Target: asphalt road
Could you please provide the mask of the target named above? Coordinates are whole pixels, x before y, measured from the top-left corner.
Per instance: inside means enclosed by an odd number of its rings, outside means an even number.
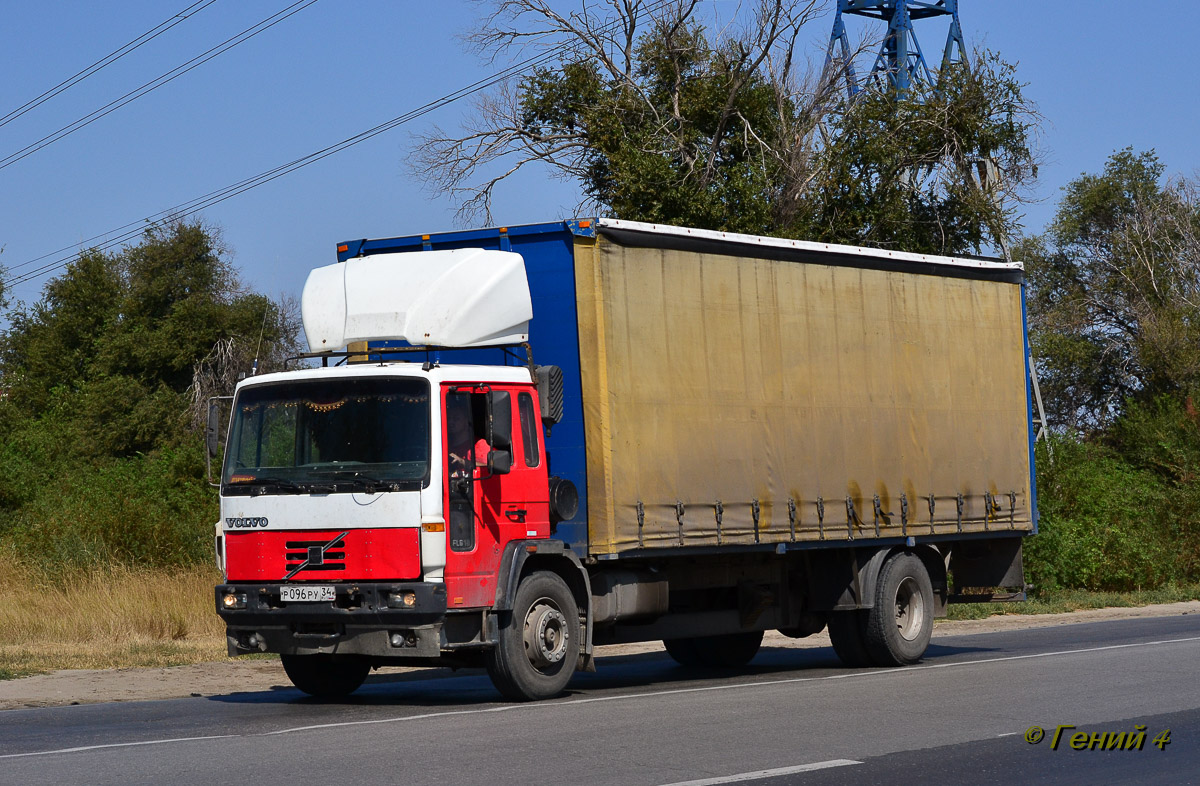
[[[925,662],[905,669],[846,670],[828,649],[764,649],[747,670],[734,675],[689,673],[675,666],[664,653],[601,659],[598,673],[577,676],[567,697],[537,704],[504,704],[480,673],[425,672],[377,676],[346,704],[320,704],[291,689],[190,699],[0,711],[0,783],[243,783],[257,785],[319,783],[406,784],[661,784],[742,782],[759,784],[924,782],[955,783],[1073,782],[1200,782],[1200,618],[1184,616],[1113,621],[971,635],[935,636]],[[1135,733],[1137,723],[1147,728],[1142,750],[1072,750],[1070,734]],[[1027,743],[1024,732],[1036,724],[1047,732],[1040,744]],[[1170,728],[1170,743],[1160,750],[1152,739]],[[1064,732],[1055,751],[1051,740],[1060,724],[1077,727]]]

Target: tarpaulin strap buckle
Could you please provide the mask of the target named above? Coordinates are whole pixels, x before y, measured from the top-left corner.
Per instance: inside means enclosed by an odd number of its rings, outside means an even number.
[[[722,545],[722,533],[723,505],[719,498],[715,503],[715,517],[717,536],[717,541],[718,545]]]
[[[874,520],[874,528],[876,537],[880,537],[880,519],[883,519],[885,526],[891,526],[890,518],[895,514],[888,512],[883,512],[881,506],[881,501],[880,497],[877,493],[873,498]]]
[[[930,517],[930,534],[935,534],[935,508],[936,504],[935,499],[935,495],[931,493],[928,496],[928,505]]]
[[[675,504],[675,512],[677,521],[679,545],[684,545],[684,522],[683,522],[685,511],[684,504],[678,500]]]
[[[818,517],[818,523],[819,539],[824,541],[824,536],[823,521],[825,513],[825,507],[822,497],[818,497],[816,502]]]
[[[847,515],[847,520],[848,540],[854,540],[853,527],[858,519],[852,498],[848,495],[845,500]]]
[[[957,530],[960,534],[963,530],[962,525],[962,521],[964,506],[964,496],[959,492],[956,497],[957,515]]]
[[[754,530],[754,538],[756,545],[760,540],[760,514],[761,510],[759,500],[754,498],[751,505]]]
[[[794,542],[796,538],[796,529],[797,507],[794,499],[790,498],[788,500],[789,525],[791,542]]]
[[[907,498],[906,493],[902,493],[900,500],[901,504],[902,535],[907,536],[907,524],[909,504]]]
[[[639,500],[636,505],[638,528],[638,539],[639,547],[644,546],[644,522],[645,518],[643,502]]]

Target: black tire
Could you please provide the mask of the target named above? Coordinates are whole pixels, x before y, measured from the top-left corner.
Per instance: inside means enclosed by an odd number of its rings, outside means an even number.
[[[762,630],[732,634],[664,640],[668,654],[681,665],[687,667],[728,668],[738,668],[750,662],[759,650],[763,636]]]
[[[365,680],[371,669],[369,661],[360,657],[318,654],[314,655],[281,655],[282,665],[292,683],[303,692],[321,699],[335,699],[347,696],[359,688]]]
[[[815,635],[826,628],[826,619],[824,615],[811,612],[806,612],[800,616],[799,624],[794,627],[777,629],[779,633],[790,638],[800,639]]]
[[[566,687],[578,664],[581,642],[580,621],[576,602],[564,580],[554,573],[535,572],[523,579],[518,587],[512,611],[501,620],[497,644],[486,656],[486,668],[495,687],[508,699],[518,701],[542,700],[559,695]]]
[[[698,667],[703,665],[696,648],[696,639],[692,638],[666,639],[663,643],[668,655],[680,665],[686,667]]]
[[[885,666],[902,666],[917,663],[925,653],[931,637],[933,623],[934,603],[931,581],[923,562],[915,554],[903,552],[894,555],[885,562],[877,580],[874,607],[867,611],[867,619],[864,635],[867,650],[873,662]]]
[[[845,665],[852,668],[859,668],[873,665],[866,646],[864,632],[866,618],[863,610],[831,611],[828,616],[828,629],[831,642],[836,654]]]
[[[718,668],[737,668],[747,664],[756,656],[763,638],[763,631],[746,632],[701,638],[696,643],[703,665]]]

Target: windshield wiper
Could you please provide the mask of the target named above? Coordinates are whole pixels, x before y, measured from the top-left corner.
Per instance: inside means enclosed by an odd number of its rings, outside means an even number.
[[[392,488],[394,484],[380,480],[372,476],[364,474],[357,470],[344,469],[340,470],[318,470],[313,473],[322,477],[333,477],[337,483],[347,482],[359,487],[372,494],[378,491]]]
[[[279,490],[284,490],[296,493],[304,493],[309,490],[306,486],[286,478],[274,476],[264,476],[260,477],[255,477],[252,481],[236,484],[238,486],[247,486],[259,489],[265,489],[267,487],[273,487]],[[264,491],[260,491],[257,493],[264,493]]]

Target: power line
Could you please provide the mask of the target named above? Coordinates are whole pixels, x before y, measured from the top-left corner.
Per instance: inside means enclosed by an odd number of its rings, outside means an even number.
[[[298,12],[316,3],[319,0],[298,0],[292,4],[190,60],[131,91],[106,105],[11,154],[0,160],[0,170],[44,148],[183,75],[242,43],[249,40]]]
[[[0,128],[67,90],[92,75],[157,37],[183,21],[213,4],[217,0],[198,0],[144,33],[51,88],[0,118]]]
[[[131,222],[107,233],[87,239],[83,244],[106,237],[105,241],[91,248],[102,251],[121,244],[141,234],[144,227],[169,218],[185,218],[212,206],[335,154],[483,89],[552,59],[557,52],[549,51],[527,59],[371,128],[314,152],[191,200],[172,206],[140,221]],[[21,284],[64,266],[79,255],[76,251],[11,279],[4,285],[10,288]],[[14,266],[13,271],[44,259],[78,247],[73,245]]]
[[[347,149],[523,72],[554,59],[562,51],[571,48],[573,44],[563,44],[518,62],[357,134],[314,152],[214,191],[163,210],[142,220],[135,221],[88,239],[77,245],[69,246],[27,261],[11,268],[10,272],[63,253],[103,238],[109,238],[88,249],[104,251],[127,242],[142,233],[145,226],[155,224],[169,218],[186,218],[212,206]],[[78,250],[3,282],[5,288],[10,289],[65,266],[80,255]],[[674,0],[656,0],[645,12],[651,14],[670,4]],[[604,27],[615,26],[615,21]],[[604,32],[603,26],[597,33]]]

